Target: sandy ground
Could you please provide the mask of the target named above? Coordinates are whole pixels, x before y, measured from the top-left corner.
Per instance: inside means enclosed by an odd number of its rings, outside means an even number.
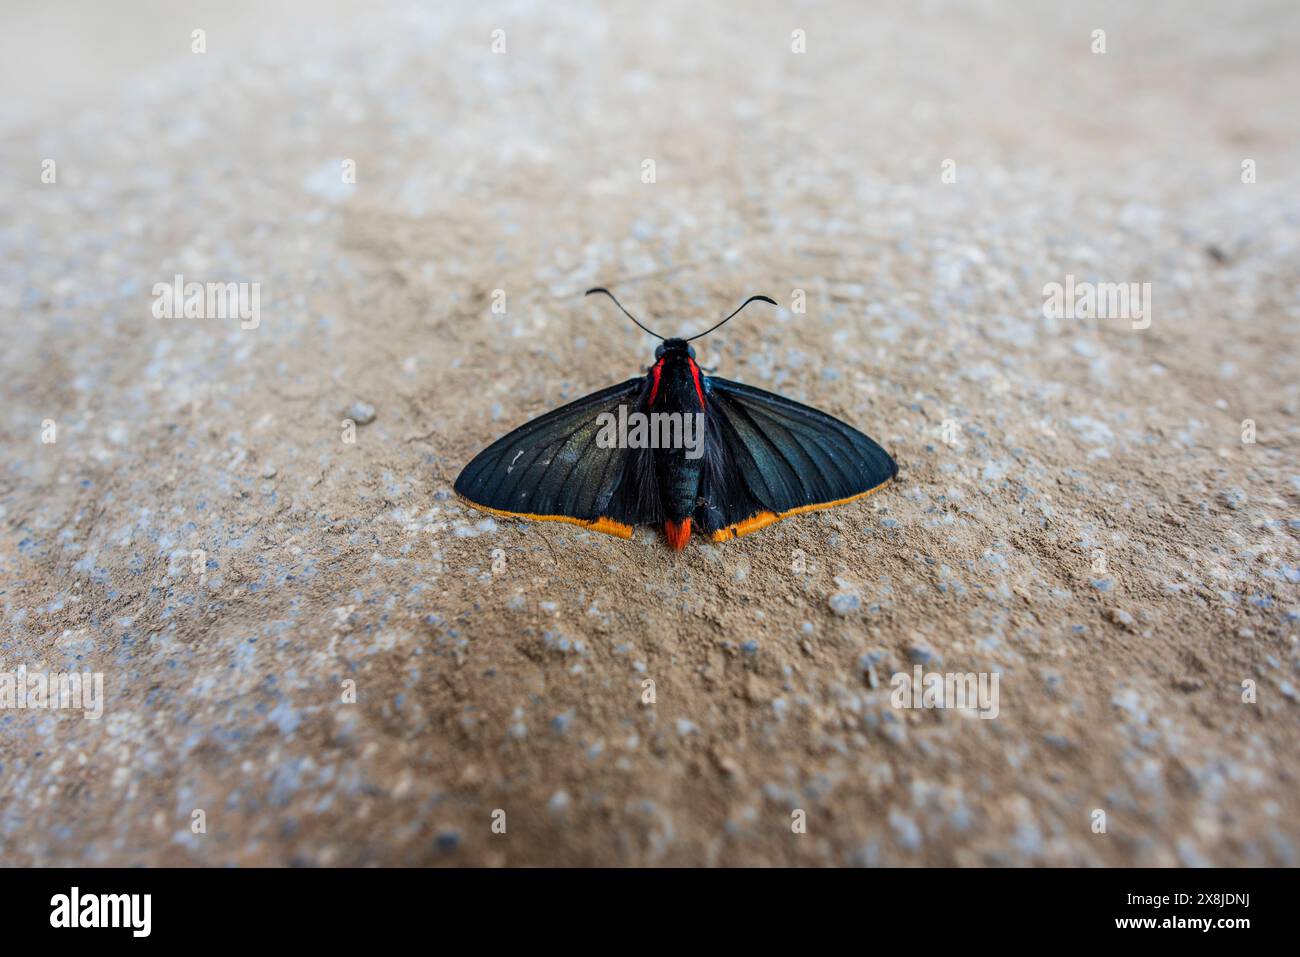
[[[7,864],[1300,865],[1298,335],[1300,14],[1293,3],[1221,4],[748,4],[731,10],[669,1],[650,5],[364,7],[140,4],[5,13],[0,131],[0,449],[0,670],[101,671],[106,702],[100,721],[61,711],[0,710],[0,860]],[[699,344],[703,365],[834,412],[881,440],[902,466],[897,485],[865,502],[785,522],[736,542],[672,553],[648,530],[629,543],[570,527],[488,519],[456,502],[449,485],[473,453],[527,418],[644,369],[655,342],[581,290],[599,282],[667,331],[698,331],[753,292],[774,296]],[[999,715],[892,707],[890,678],[912,668],[1000,675]],[[259,283],[260,326],[243,330],[237,318],[155,318],[152,288],[179,273],[189,281]],[[1151,284],[1151,321],[1044,318],[1043,288],[1066,279]],[[190,52],[193,28],[207,29],[207,52]]]

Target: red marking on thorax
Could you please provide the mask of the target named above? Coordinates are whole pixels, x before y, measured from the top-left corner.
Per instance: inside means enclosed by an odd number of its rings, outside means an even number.
[[[698,397],[699,397],[702,407],[706,405],[702,386],[699,367],[693,359],[688,359]]]
[[[653,406],[656,398],[660,383],[660,378],[664,359],[660,358],[656,363],[652,369],[652,390],[649,397],[648,405]]]

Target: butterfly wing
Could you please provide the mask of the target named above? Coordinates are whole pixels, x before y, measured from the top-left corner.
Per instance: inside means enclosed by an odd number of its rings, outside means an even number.
[[[587,396],[541,416],[503,436],[469,462],[454,483],[455,492],[477,508],[502,516],[571,523],[629,539],[637,521],[636,506],[647,458],[616,447],[604,448],[597,441],[602,413],[618,415],[619,405],[640,408],[645,379],[635,378]]]
[[[696,521],[716,542],[753,532],[786,517],[857,500],[885,486],[897,475],[897,465],[887,452],[870,438],[836,418],[776,394],[720,378],[708,377],[705,381],[709,415],[705,466]]]

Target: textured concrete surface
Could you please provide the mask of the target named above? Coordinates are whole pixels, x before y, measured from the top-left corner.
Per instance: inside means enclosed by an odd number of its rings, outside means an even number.
[[[0,671],[103,673],[103,718],[52,710],[0,710],[0,860],[7,864],[1300,864],[1298,685],[1300,208],[1295,4],[833,4],[667,4],[540,6],[291,6],[147,4],[9,13],[0,52],[8,95],[0,125],[0,613]],[[526,418],[643,369],[655,343],[582,289],[601,282],[652,325],[698,331],[753,292],[775,296],[699,344],[705,366],[831,411],[878,438],[901,463],[900,482],[866,502],[788,521],[739,541],[672,553],[648,530],[629,543],[563,526],[488,519],[454,500],[449,483],[473,453]],[[913,668],[1000,675],[998,717],[893,707],[890,676]],[[1149,328],[1126,318],[1045,318],[1044,286],[1065,281],[1151,283]],[[258,283],[261,319],[155,317],[154,284],[189,281]]]

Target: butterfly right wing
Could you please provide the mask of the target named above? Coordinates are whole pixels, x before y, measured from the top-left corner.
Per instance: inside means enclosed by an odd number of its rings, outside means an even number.
[[[705,379],[708,402],[709,433],[706,438],[706,462],[697,517],[702,528],[718,542],[749,533],[787,517],[854,501],[887,485],[897,475],[897,465],[889,454],[868,436],[826,413],[770,392],[715,377]]]

